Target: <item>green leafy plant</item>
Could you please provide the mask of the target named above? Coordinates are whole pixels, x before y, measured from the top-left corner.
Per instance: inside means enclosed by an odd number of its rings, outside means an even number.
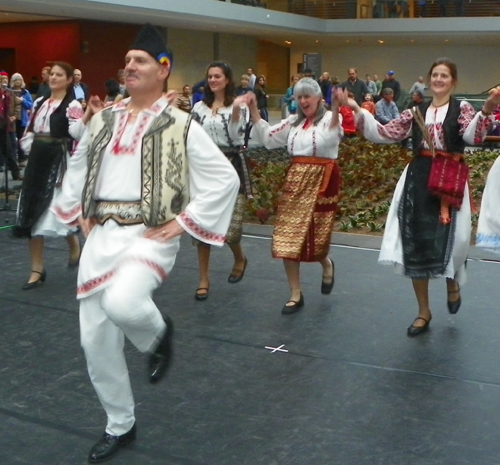
[[[362,138],[356,137],[346,139],[340,143],[338,162],[341,173],[341,192],[335,229],[339,231],[364,232],[379,234],[383,232],[387,215],[396,185],[406,165],[411,159],[412,153],[398,144],[374,144]],[[276,150],[254,149],[249,151],[252,166],[251,175],[254,187],[254,199],[249,199],[245,221],[273,224],[283,184],[290,161],[285,147]],[[499,155],[498,151],[484,150],[477,150],[465,153],[470,170],[470,190],[476,205],[480,205],[481,198],[487,174],[493,163]],[[477,224],[477,214],[473,218],[473,224]]]

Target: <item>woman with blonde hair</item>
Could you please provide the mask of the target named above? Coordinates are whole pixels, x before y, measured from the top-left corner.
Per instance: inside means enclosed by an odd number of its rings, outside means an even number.
[[[30,93],[26,88],[22,75],[19,73],[15,73],[11,76],[10,83],[10,87],[14,96],[14,108],[16,120],[16,134],[18,145],[18,162],[21,163],[27,158],[21,146],[20,141],[23,136],[29,121],[29,112],[33,106],[33,101]]]

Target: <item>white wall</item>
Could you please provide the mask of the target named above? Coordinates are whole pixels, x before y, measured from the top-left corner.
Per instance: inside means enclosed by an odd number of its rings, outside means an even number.
[[[214,60],[214,34],[210,32],[168,28],[167,39],[169,48],[174,52],[174,65],[171,77],[169,79],[169,88],[179,90],[186,84],[191,86],[196,82],[204,78],[207,65]],[[239,76],[245,72],[248,67],[256,67],[257,51],[257,39],[246,36],[223,34],[219,34],[219,59],[228,62],[232,67],[236,83],[239,84]]]
[[[500,62],[494,58],[498,50],[498,46],[436,45],[419,46],[415,44],[395,45],[388,45],[384,44],[377,46],[355,46],[318,47],[305,50],[292,48],[291,53],[290,76],[296,73],[296,63],[302,62],[303,53],[310,52],[318,52],[322,54],[322,61],[323,71],[327,71],[332,75],[338,75],[341,81],[347,79],[347,69],[352,66],[358,69],[358,77],[364,78],[365,74],[377,74],[381,80],[388,71],[393,69],[396,78],[404,89],[408,90],[420,75],[426,76],[432,63],[436,58],[446,56],[457,64],[459,82],[456,89],[456,93],[479,93],[500,82]]]

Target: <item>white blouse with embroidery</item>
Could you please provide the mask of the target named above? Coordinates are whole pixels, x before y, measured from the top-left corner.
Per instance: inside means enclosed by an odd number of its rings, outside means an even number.
[[[385,125],[380,124],[367,110],[363,109],[355,116],[356,125],[366,138],[373,142],[380,143],[392,143],[396,141],[400,141],[412,135],[413,116],[411,110],[406,110],[402,112],[399,118],[391,121]],[[472,145],[481,143],[487,132],[492,127],[492,120],[488,117],[483,116],[481,112],[476,113],[473,107],[466,101],[460,102],[460,114],[459,118],[460,134],[466,143]],[[431,106],[427,111],[425,117],[425,123],[430,135],[436,149],[446,150],[442,125],[448,111],[449,105],[447,104],[437,108]],[[429,150],[429,148],[425,140],[423,138],[421,148]]]
[[[191,113],[194,114],[195,118],[205,130],[218,147],[227,148],[240,146],[244,144],[245,129],[249,119],[249,114],[248,107],[245,105],[240,108],[240,117],[238,121],[232,121],[233,106],[219,108],[215,113],[203,102],[201,101],[196,103]]]
[[[298,126],[292,126],[297,119],[297,115],[292,115],[274,126],[270,126],[266,121],[262,119],[252,127],[251,137],[256,139],[268,149],[275,149],[286,145],[291,156],[305,156],[320,157],[336,159],[338,155],[338,151],[339,143],[343,134],[343,130],[341,126],[341,115],[339,115],[339,122],[335,127],[331,127],[332,112],[328,111],[316,125],[311,125],[304,129],[304,125],[305,121]]]
[[[50,134],[50,117],[54,111],[58,108],[62,100],[47,99],[36,113],[33,123],[33,131],[27,132],[20,142],[22,150],[29,155],[35,134]],[[69,123],[69,133],[76,141],[80,140],[84,133],[86,127],[82,120],[84,112],[80,102],[73,100],[68,106],[66,113]],[[34,102],[34,108],[38,106],[43,98],[42,96]]]

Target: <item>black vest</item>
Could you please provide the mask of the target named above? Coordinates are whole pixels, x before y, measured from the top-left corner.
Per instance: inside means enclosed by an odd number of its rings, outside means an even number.
[[[72,100],[66,96],[61,103],[50,116],[50,136],[56,138],[71,138],[69,131],[69,121],[66,115],[67,109]],[[35,114],[32,119],[32,121],[28,130],[33,132],[33,126],[35,119],[36,115],[41,107],[45,101],[51,97],[44,97],[37,105],[35,109]]]
[[[460,111],[460,102],[451,96],[449,106],[443,125],[444,143],[447,152],[458,153],[463,153],[465,149],[465,143],[462,137],[459,133],[460,129],[459,121]],[[422,138],[422,133],[419,125],[414,122],[412,126],[412,134],[413,152],[414,156],[418,156]],[[424,119],[431,102],[431,101],[421,103],[418,107]]]

